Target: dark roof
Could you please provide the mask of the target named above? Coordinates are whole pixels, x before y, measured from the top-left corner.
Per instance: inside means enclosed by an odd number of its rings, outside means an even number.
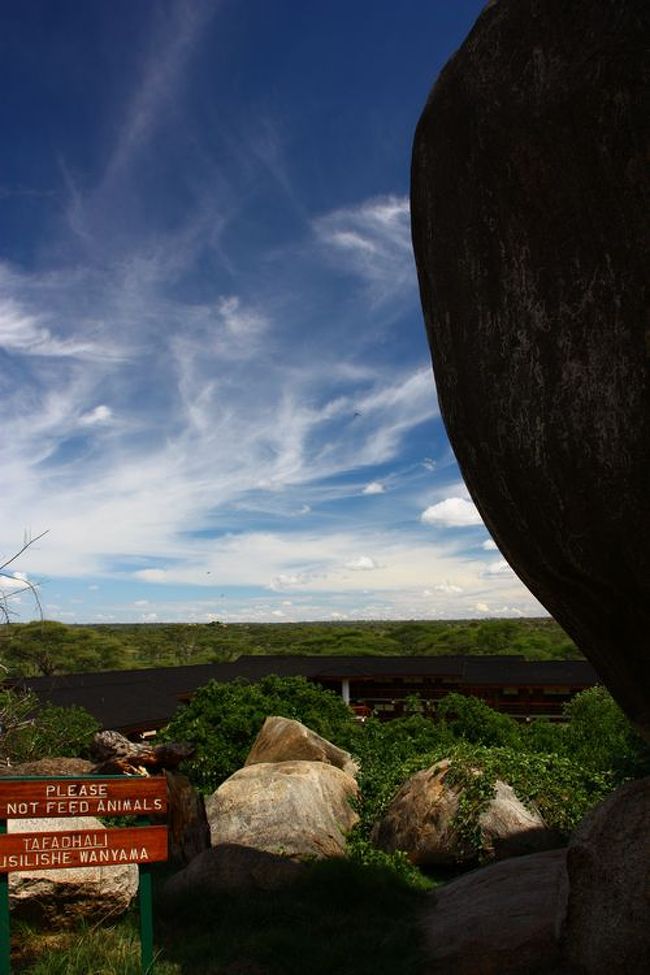
[[[267,675],[299,676],[326,681],[346,678],[432,676],[457,678],[459,685],[503,683],[586,686],[596,683],[598,678],[591,665],[584,661],[528,661],[516,656],[377,656],[279,656],[242,656],[234,662],[132,670],[83,673],[16,679],[9,684],[33,690],[42,701],[61,706],[80,705],[94,715],[103,727],[126,731],[147,728],[157,728],[167,723],[181,701],[186,700],[199,688],[211,680],[227,682],[240,678],[256,681]]]
[[[529,661],[517,656],[506,656],[498,657],[498,666],[491,662],[496,658],[475,656],[465,658],[464,680],[468,684],[475,682],[480,684],[505,683],[524,685],[578,685],[593,684],[598,681],[598,676],[589,662],[581,660],[559,661],[552,660],[540,661]]]

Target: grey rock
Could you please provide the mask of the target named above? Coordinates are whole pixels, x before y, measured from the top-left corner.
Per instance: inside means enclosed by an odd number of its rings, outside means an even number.
[[[461,786],[447,784],[446,780],[451,766],[450,760],[443,760],[430,768],[417,772],[404,783],[371,833],[373,843],[388,852],[403,850],[414,864],[426,866],[471,863],[477,858],[473,852],[465,849],[454,822],[462,792]],[[526,808],[507,783],[497,780],[494,784],[494,796],[479,817],[482,855],[488,859],[499,859],[541,851],[560,845],[558,835],[547,829],[538,812]]]
[[[627,975],[648,971],[650,956],[650,777],[625,784],[591,812],[577,829],[569,844],[567,866],[570,887],[566,920],[563,932],[563,941],[567,962],[583,975]]]
[[[204,851],[210,849],[210,833],[203,797],[194,787],[186,775],[168,770],[164,772],[168,786],[168,813],[158,818],[152,816],[152,823],[168,824],[169,854],[171,860],[185,864]]]
[[[357,786],[354,779],[339,769],[321,762],[303,761],[254,764],[239,770],[222,784],[206,802],[206,812],[210,828],[212,845],[235,844],[299,859],[336,857],[344,855],[346,834],[359,819],[349,803],[357,794]]]
[[[548,975],[562,971],[559,949],[559,929],[567,902],[566,850],[555,850],[524,856],[475,870],[433,892],[422,917],[427,959],[422,975]]]
[[[0,775],[15,776],[59,776],[63,775],[76,776],[84,776],[92,774],[95,768],[93,763],[84,759],[69,757],[46,757],[12,766],[0,766]]]
[[[127,910],[138,889],[138,867],[134,864],[118,864],[109,866],[99,866],[65,869],[18,871],[9,874],[9,890],[10,908],[14,916],[57,927],[73,926],[83,919],[93,923],[117,917]],[[30,833],[84,829],[97,830],[105,828],[96,817],[53,819],[49,818],[8,820],[8,833]]]
[[[252,764],[298,760],[317,761],[332,765],[353,776],[358,774],[359,769],[349,753],[328,741],[298,721],[278,716],[269,716],[265,721],[245,762],[246,767]]]
[[[306,869],[306,864],[282,855],[235,844],[223,843],[198,855],[182,870],[172,876],[164,886],[165,903],[172,905],[176,899],[226,891],[255,889],[272,891],[286,887],[302,877]]]

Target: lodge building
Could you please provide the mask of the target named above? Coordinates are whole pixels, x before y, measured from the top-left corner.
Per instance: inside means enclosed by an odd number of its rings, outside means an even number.
[[[299,676],[341,695],[360,718],[373,713],[384,720],[403,715],[406,697],[418,694],[428,715],[435,716],[435,703],[452,691],[480,698],[493,708],[522,720],[544,717],[556,721],[562,719],[563,707],[575,694],[597,683],[599,678],[590,664],[585,660],[529,661],[514,655],[486,656],[277,656],[242,656],[232,662],[160,668],[69,674],[45,677],[12,679],[4,685],[33,691],[42,702],[62,706],[79,705],[87,710],[107,729],[118,730],[129,736],[154,733],[166,725],[177,708],[191,699],[196,690],[210,681],[228,682],[239,678],[255,682],[268,675]]]

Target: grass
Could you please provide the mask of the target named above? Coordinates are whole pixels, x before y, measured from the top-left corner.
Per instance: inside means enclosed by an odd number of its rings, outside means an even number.
[[[157,958],[154,975],[302,975],[309,970],[310,975],[418,975],[423,965],[417,918],[428,894],[408,886],[389,870],[341,860],[314,863],[297,885],[279,892],[249,891],[207,896],[193,890],[192,896],[162,911],[159,897],[154,901]],[[135,912],[108,926],[95,926],[51,935],[17,922],[12,927],[14,972],[26,975],[140,975],[138,919]],[[158,884],[165,878],[161,871]]]

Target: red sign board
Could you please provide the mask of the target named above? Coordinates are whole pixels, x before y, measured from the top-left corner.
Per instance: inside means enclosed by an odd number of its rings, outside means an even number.
[[[121,778],[109,778],[90,777],[82,779],[65,778],[36,780],[0,780],[0,819],[35,818],[54,818],[90,815],[106,817],[130,815],[145,816],[165,813],[167,809],[167,782],[165,777],[135,777],[125,776]]]
[[[83,867],[117,865],[125,863],[149,863],[167,860],[167,826],[144,826],[131,828],[70,830],[66,831],[30,833],[15,833],[0,835],[0,873],[20,871],[77,868]]]
[[[103,778],[90,776],[84,778],[58,777],[0,779],[0,975],[9,975],[11,968],[10,958],[8,874],[14,871],[62,869],[134,863],[145,867],[139,871],[140,901],[141,968],[143,975],[151,971],[153,964],[153,931],[150,872],[145,868],[150,863],[166,860],[168,855],[168,826],[139,826],[132,828],[105,829],[99,823],[98,828],[24,833],[7,833],[7,820],[91,816],[112,817],[128,815],[147,817],[168,812],[167,781],[165,777],[121,777]]]

